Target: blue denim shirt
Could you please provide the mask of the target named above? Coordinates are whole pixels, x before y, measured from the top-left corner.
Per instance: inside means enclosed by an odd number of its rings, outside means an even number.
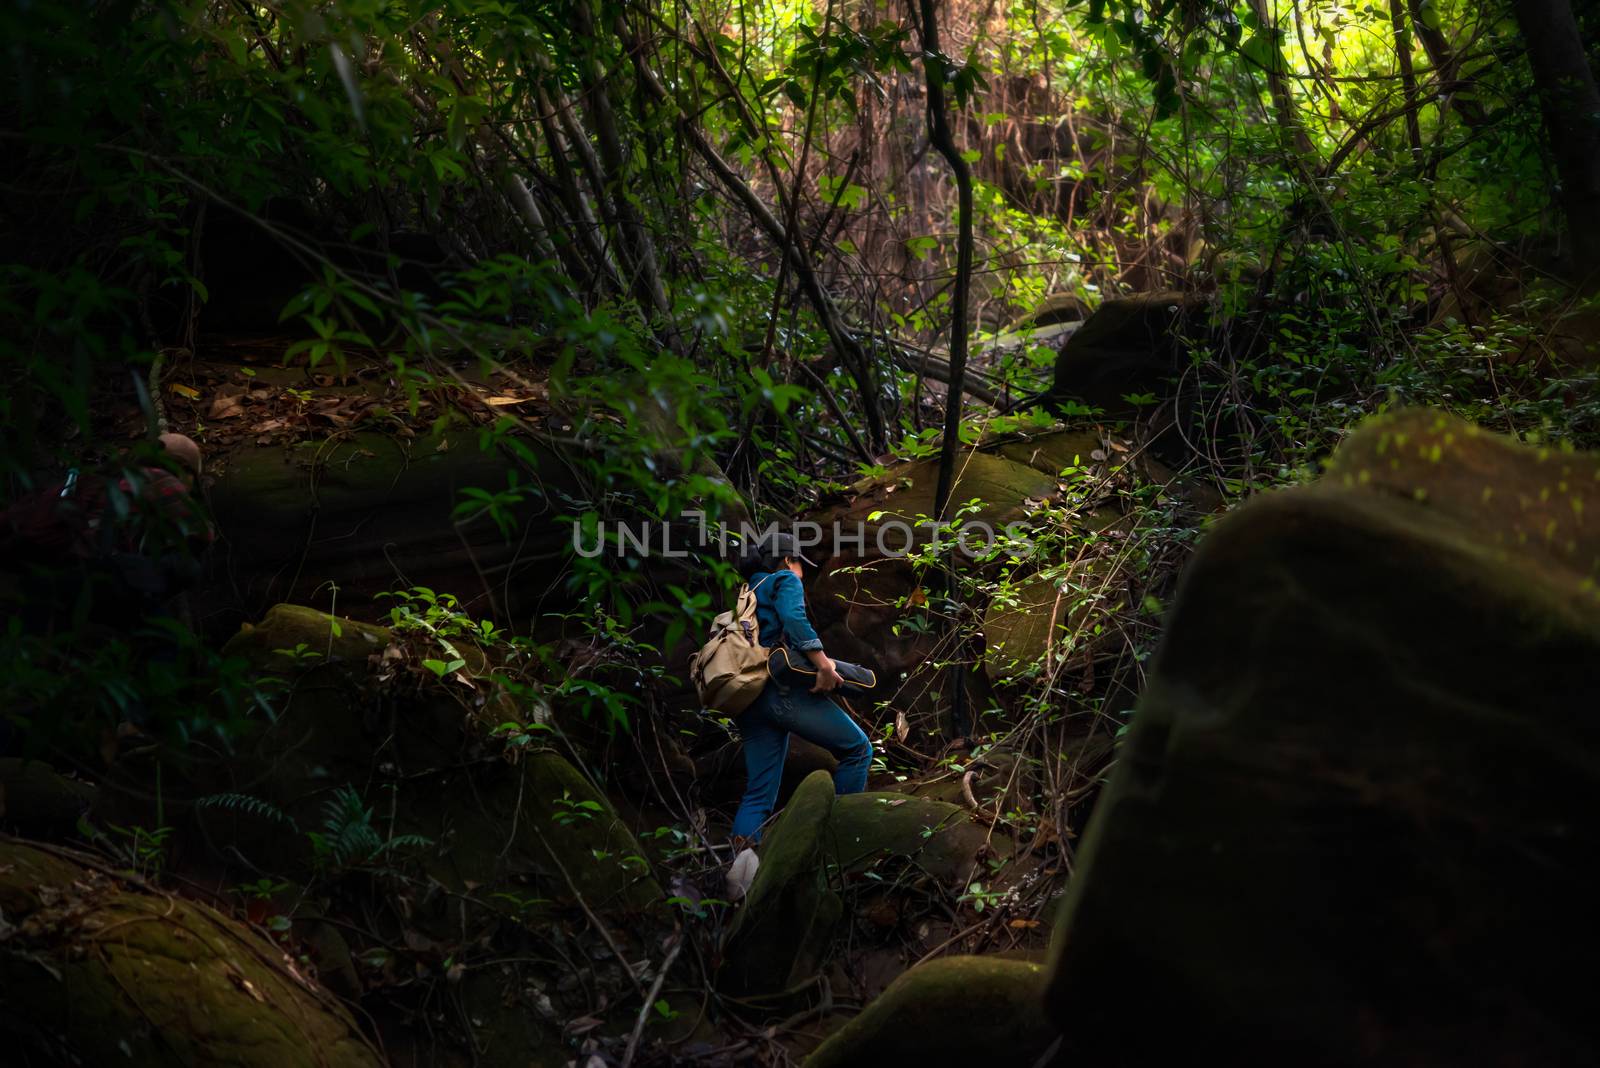
[[[749,584],[756,597],[760,643],[771,649],[783,642],[796,652],[807,652],[824,648],[806,614],[802,584],[800,578],[786,569],[774,572],[758,572],[750,576]]]

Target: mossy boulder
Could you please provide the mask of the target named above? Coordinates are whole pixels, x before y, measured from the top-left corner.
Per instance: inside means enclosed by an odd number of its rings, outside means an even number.
[[[927,543],[926,532],[913,531],[917,538],[910,542],[899,526],[883,529],[888,522],[908,526],[933,513],[938,469],[937,458],[895,464],[887,473],[862,480],[850,488],[850,500],[806,516],[823,527],[825,541],[831,544],[832,525],[837,522],[844,533],[854,535],[858,525],[867,532],[863,554],[903,552],[908,545]],[[996,528],[1026,515],[1026,501],[1046,498],[1056,491],[1055,477],[1027,464],[985,451],[967,450],[957,456],[951,502],[959,505],[976,498],[985,503],[971,518],[984,520]],[[883,534],[881,546],[877,536]]]
[[[1321,484],[1327,488],[1359,491],[1416,504],[1417,514],[1435,517],[1459,527],[1458,537],[1489,553],[1496,563],[1535,573],[1559,586],[1574,573],[1583,589],[1592,591],[1600,575],[1600,456],[1548,445],[1525,446],[1445,413],[1414,410],[1372,421],[1338,449]]]
[[[894,790],[920,798],[944,802],[966,809],[970,807],[966,799],[969,790],[980,811],[991,814],[1015,811],[1030,812],[1034,806],[1026,788],[1026,776],[1018,772],[1019,755],[1003,747],[985,749],[981,755],[928,772],[898,784]],[[1109,731],[1101,730],[1084,739],[1067,739],[1062,750],[1063,763],[1076,770],[1082,762],[1080,758],[1089,739],[1103,740],[1091,755],[1103,758],[1110,749]],[[987,843],[991,852],[1002,855],[1010,854],[1013,841],[1008,835],[996,834]]]
[[[812,512],[804,518],[819,525],[825,543],[813,552],[824,566],[808,583],[808,608],[827,649],[837,658],[871,665],[877,670],[881,686],[875,697],[889,699],[915,720],[943,722],[952,703],[949,673],[934,667],[938,631],[929,631],[917,589],[923,577],[903,556],[907,547],[924,547],[930,536],[915,518],[932,512],[938,461],[929,459],[895,464],[886,473],[857,482],[847,500]],[[1099,471],[1126,459],[1106,444],[1100,431],[1057,429],[993,439],[956,457],[957,480],[951,498],[958,507],[977,497],[983,504],[964,519],[968,550],[980,555],[1014,523],[1026,533],[1039,506],[1058,497],[1062,470],[1082,465]],[[997,649],[989,661],[991,678],[1011,678],[1017,673],[1013,661],[1030,659],[1040,651],[1051,622],[1034,614],[1032,604],[1025,613],[996,609],[994,632],[1023,652],[1021,659]],[[1081,520],[1086,528],[1102,529],[1122,519],[1117,510],[1103,507]],[[985,706],[989,701],[984,677],[974,673],[966,676],[969,702]],[[840,531],[840,552],[832,553],[834,527]],[[859,547],[851,540],[858,528],[866,533]],[[1029,635],[1009,633],[1018,628],[1031,630]]]
[[[1109,622],[1114,614],[1126,605],[1126,580],[1119,577],[1112,562],[1093,556],[1074,565],[1067,574],[1027,577],[1016,582],[1003,597],[997,596],[987,608],[983,624],[985,647],[983,668],[994,679],[1018,680],[1034,677],[1094,643],[1105,632],[1096,633],[1095,626]]]
[[[499,450],[479,450],[475,431],[464,428],[410,438],[367,430],[333,439],[267,447],[250,446],[232,453],[208,496],[225,539],[213,554],[214,581],[197,595],[203,615],[254,616],[273,603],[308,599],[332,582],[342,603],[366,605],[377,592],[419,584],[454,593],[478,612],[504,618],[536,602],[557,570],[551,563],[570,552],[570,530],[553,517],[564,510],[562,495],[582,495],[568,462],[558,451],[536,440],[523,441],[522,455],[536,459],[536,471]],[[453,515],[464,488],[504,491],[513,472],[522,486],[520,502],[509,506],[519,524],[514,536],[509,536],[486,514],[458,524]]]
[[[990,838],[988,830],[975,822],[958,805],[934,799],[892,792],[867,792],[837,798],[830,817],[832,846],[837,863],[846,872],[865,871],[887,861],[909,863],[946,887],[965,886]]]
[[[1156,1064],[1211,1046],[1246,1064],[1428,1064],[1593,1063],[1600,1055],[1600,1026],[1581,975],[1600,949],[1592,889],[1600,870],[1600,830],[1587,818],[1600,789],[1600,595],[1596,589],[1600,458],[1519,444],[1432,412],[1409,412],[1368,422],[1345,443],[1319,483],[1262,497],[1217,524],[1190,564],[1123,754],[1090,823],[1058,925],[1049,1009],[1083,1059]]]
[[[821,971],[843,913],[843,900],[832,887],[828,864],[830,856],[829,819],[835,804],[835,786],[829,774],[818,771],[803,781],[763,841],[758,872],[729,928],[723,946],[719,985],[732,993],[753,996],[783,995],[804,986]]]
[[[1024,464],[1054,479],[1069,468],[1090,466],[1095,463],[1094,456],[1096,452],[1104,452],[1103,435],[1099,430],[1055,430],[1007,439],[988,447],[996,454],[1011,461]]]
[[[399,823],[404,832],[423,835],[438,846],[421,852],[422,863],[432,877],[458,893],[483,885],[493,894],[514,889],[516,898],[570,903],[581,897],[593,910],[641,911],[664,899],[639,843],[605,795],[565,757],[551,750],[526,755],[514,765],[442,777],[410,799]]]
[[[852,874],[889,871],[896,881],[907,868],[920,871],[945,889],[963,887],[986,850],[1006,854],[1012,844],[1002,836],[995,839],[955,804],[901,793],[858,793],[836,798],[834,783],[826,773],[815,772],[804,781],[765,838],[758,873],[728,932],[720,983],[734,993],[768,996],[793,992],[821,971],[842,928],[847,902],[838,892]],[[875,888],[883,884],[868,880],[860,885]]]
[[[1169,395],[1185,351],[1184,338],[1209,331],[1210,298],[1202,294],[1169,291],[1149,293],[1104,301],[1067,340],[1056,360],[1050,398],[1057,403],[1072,402],[1097,408],[1112,418],[1130,418],[1140,413],[1140,406],[1126,399],[1132,395]]]
[[[274,802],[292,808],[347,783],[370,781],[385,763],[392,769],[384,778],[461,761],[473,739],[466,733],[466,709],[448,693],[407,693],[399,683],[386,694],[377,684],[375,663],[396,637],[388,628],[338,617],[304,606],[284,604],[272,606],[258,623],[245,623],[223,647],[224,656],[244,660],[252,678],[277,680],[281,693],[276,718],[248,741],[240,759],[259,768],[245,780],[264,777]]]
[[[0,988],[0,1026],[12,1054],[25,1063],[261,1066],[380,1065],[384,1060],[337,1000],[296,971],[280,950],[253,931],[204,904],[153,891],[65,852],[50,852],[16,839],[0,839]]]
[[[253,794],[288,816],[299,829],[321,828],[324,811],[338,788],[362,783],[380,824],[397,835],[420,835],[433,844],[414,852],[431,876],[457,893],[476,888],[476,901],[527,901],[570,902],[580,895],[593,909],[643,909],[663,899],[637,841],[608,799],[570,759],[555,750],[534,751],[508,761],[486,734],[472,701],[453,697],[447,684],[420,691],[398,684],[389,692],[374,676],[394,635],[385,628],[341,619],[299,606],[279,605],[258,624],[246,625],[224,649],[261,672],[292,676],[289,698],[272,723],[243,746],[232,772],[256,783]],[[248,808],[232,805],[199,809],[211,832],[284,856],[306,855],[306,835],[288,829],[285,821],[251,818]],[[317,656],[287,656],[277,651],[306,645]],[[463,657],[482,665],[482,655],[463,646]]]
[[[1030,1066],[1038,1064],[1056,1039],[1057,1029],[1045,1016],[1043,1000],[1044,968],[1034,963],[987,957],[956,956],[934,960],[914,968],[897,978],[885,991],[805,1059],[803,1068],[876,1068],[889,1065],[963,1065]],[[1079,1021],[1080,1026],[1094,1026],[1093,1021]]]
[[[293,604],[278,604],[270,607],[259,623],[245,622],[223,648],[224,655],[241,657],[261,673],[286,673],[311,661],[364,665],[370,655],[382,652],[393,636],[387,627],[332,615],[310,607]]]

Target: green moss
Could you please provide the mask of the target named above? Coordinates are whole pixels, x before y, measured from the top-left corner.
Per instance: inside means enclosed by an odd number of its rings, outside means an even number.
[[[853,534],[859,521],[868,533],[866,551],[873,552],[875,531],[887,520],[910,524],[919,516],[932,514],[938,467],[937,460],[923,460],[894,465],[887,474],[864,480],[851,488],[855,496],[851,502],[807,516],[827,529],[837,520],[847,534]],[[988,452],[967,451],[956,457],[956,480],[951,496],[952,506],[977,498],[985,503],[971,518],[987,521],[1000,533],[999,527],[1024,515],[1024,501],[1052,496],[1056,489],[1055,478],[1025,464]],[[905,539],[903,533],[895,531],[884,536],[885,547],[893,552],[903,548]],[[875,519],[867,518],[875,513],[882,513]]]
[[[338,1001],[287,969],[282,952],[242,925],[201,904],[162,894],[148,894],[118,879],[13,841],[0,843],[0,901],[33,901],[26,913],[6,911],[12,923],[25,914],[28,922],[2,935],[5,952],[0,954],[0,1020],[6,1033],[25,1050],[67,1054],[87,1063],[144,1065],[211,1064],[267,1068],[321,1065],[378,1065],[382,1060]]]
[[[1600,521],[1590,518],[1600,507],[1600,456],[1569,454],[1553,493],[1549,469],[1550,449],[1527,447],[1507,436],[1483,431],[1454,416],[1417,408],[1371,418],[1342,444],[1328,465],[1329,478],[1337,483],[1353,472],[1375,471],[1363,488],[1412,497],[1474,537],[1500,538],[1529,548],[1521,563],[1528,568],[1574,570],[1599,577],[1592,560],[1600,553]],[[1390,466],[1374,462],[1390,441],[1415,441],[1421,458],[1404,456]],[[1493,501],[1519,496],[1521,506],[1515,510],[1493,507]],[[1558,529],[1565,537],[1552,537]]]
[[[570,554],[569,530],[549,520],[560,494],[583,494],[574,466],[554,447],[531,437],[520,442],[539,465],[534,473],[498,450],[479,450],[473,433],[451,430],[410,439],[367,430],[346,437],[273,448],[246,447],[232,454],[209,496],[218,525],[229,537],[218,549],[230,577],[230,595],[256,610],[272,603],[325,597],[328,582],[338,587],[338,605],[364,612],[376,593],[414,582],[513,613],[505,599],[522,596],[536,602],[553,576],[549,561]],[[513,472],[523,488],[522,501],[511,508],[520,527],[510,539],[488,515],[458,522],[451,517],[465,487],[504,491]]]
[[[327,661],[347,661],[364,669],[368,655],[381,652],[389,643],[391,635],[387,628],[333,616],[301,605],[279,604],[270,608],[260,623],[242,625],[240,631],[223,646],[224,655],[242,657],[263,673],[285,675],[304,665]],[[290,655],[298,647],[304,648],[300,657]]]
[[[947,886],[965,885],[989,836],[985,828],[972,822],[964,810],[954,804],[925,797],[910,797],[902,793],[860,793],[837,798],[831,815],[830,829],[837,862],[846,871],[866,870],[888,859],[907,860]]]
[[[1057,1034],[1044,1015],[1042,995],[1044,972],[1038,964],[986,957],[948,957],[925,963],[901,975],[878,997],[826,1041],[804,1062],[804,1068],[849,1068],[898,1065],[1034,1065],[1047,1050]],[[1079,1026],[1094,1026],[1090,1021],[1079,1021]]]
[[[1088,465],[1094,462],[1090,455],[1102,448],[1100,431],[1063,430],[1028,436],[1022,440],[1006,442],[995,446],[993,451],[1002,457],[1028,466],[1054,478],[1067,467]]]
[[[1531,500],[1527,511],[1482,506],[1485,485],[1501,500],[1541,482],[1539,453],[1435,413],[1412,412],[1368,424],[1342,447],[1323,482],[1258,498],[1214,526],[1190,564],[1121,757],[1087,831],[1060,918],[1048,998],[1055,1021],[1086,1041],[1085,1057],[1160,1064],[1201,1046],[1222,1047],[1244,1063],[1294,1063],[1313,1035],[1322,1063],[1412,1063],[1589,1062],[1599,1047],[1590,1004],[1562,979],[1600,950],[1590,891],[1600,870],[1595,836],[1582,817],[1600,789],[1600,608],[1583,585],[1597,542],[1592,528],[1577,536],[1581,565],[1535,535],[1548,519]],[[1386,443],[1439,441],[1453,433],[1438,463],[1408,457],[1393,476],[1372,461]],[[1369,487],[1342,489],[1338,475],[1375,469]],[[1569,456],[1577,485],[1597,458]]]
[[[825,960],[844,908],[840,896],[829,887],[828,858],[828,822],[835,803],[835,787],[829,774],[820,771],[806,777],[764,839],[758,873],[730,926],[723,947],[724,963],[718,977],[719,985],[733,993],[748,995],[777,995],[798,987],[817,974]]]
[[[565,868],[564,884],[569,877],[592,907],[642,909],[663,900],[660,888],[649,875],[639,843],[608,800],[577,768],[557,753],[547,752],[532,755],[522,762],[526,774],[521,826],[522,845],[558,873]],[[555,896],[569,897],[570,889]]]
[[[388,645],[388,629],[342,620],[334,637],[328,615],[298,606],[278,605],[258,625],[244,627],[226,648],[261,668],[294,676],[292,694],[275,721],[240,754],[240,775],[260,782],[253,792],[288,813],[303,828],[319,827],[330,792],[342,785],[371,782],[374,768],[406,772],[393,790],[370,788],[365,796],[379,824],[399,835],[421,835],[435,844],[413,853],[441,884],[507,911],[526,911],[500,894],[563,905],[580,896],[594,909],[643,909],[663,900],[636,839],[604,795],[568,760],[554,751],[530,753],[516,763],[461,758],[485,744],[464,707],[447,693],[396,689],[379,702],[367,657]],[[270,840],[245,840],[245,848],[308,859],[304,837],[280,824],[253,828]],[[202,809],[199,817],[214,826],[213,837],[240,835],[239,821],[224,809]],[[272,651],[308,642],[333,655],[298,661]],[[440,923],[458,923],[460,918],[440,916]]]

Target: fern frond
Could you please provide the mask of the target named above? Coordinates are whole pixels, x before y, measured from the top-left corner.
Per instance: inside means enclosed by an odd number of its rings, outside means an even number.
[[[299,831],[296,821],[279,807],[259,797],[241,793],[226,792],[202,797],[195,802],[198,808],[218,808],[233,812],[241,812],[286,825],[294,830]]]
[[[382,844],[379,853],[409,849],[425,849],[430,848],[435,844],[432,839],[421,835],[409,834],[394,837]]]

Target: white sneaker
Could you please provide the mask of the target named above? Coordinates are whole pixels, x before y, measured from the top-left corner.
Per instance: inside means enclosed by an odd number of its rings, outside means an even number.
[[[745,896],[754,880],[759,866],[759,859],[753,849],[746,848],[736,856],[727,874],[727,897],[730,902],[737,902]]]

